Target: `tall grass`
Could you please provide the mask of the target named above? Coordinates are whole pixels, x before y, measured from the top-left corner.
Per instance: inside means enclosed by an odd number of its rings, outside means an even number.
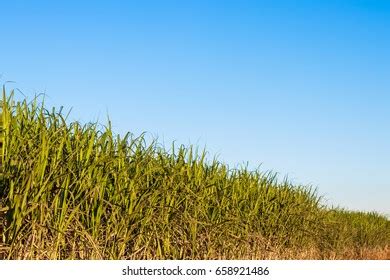
[[[62,110],[48,110],[39,99],[16,101],[13,92],[7,94],[3,87],[2,113],[1,120],[3,137],[1,158],[2,180],[0,187],[0,230],[1,234],[0,257],[10,259],[197,259],[300,258],[362,258],[374,250],[384,252],[381,258],[388,258],[388,247],[390,243],[390,221],[376,213],[358,213],[326,208],[314,189],[303,186],[294,186],[286,180],[279,182],[274,174],[245,168],[233,169],[215,159],[209,161],[205,150],[200,151],[191,146],[187,147],[174,145],[168,150],[154,141],[148,144],[143,135],[137,137],[129,133],[123,137],[114,134],[110,123],[106,126],[90,123],[68,122]]]

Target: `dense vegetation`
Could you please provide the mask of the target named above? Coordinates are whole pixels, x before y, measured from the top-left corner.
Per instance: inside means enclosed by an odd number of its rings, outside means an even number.
[[[2,136],[0,199],[0,257],[11,259],[257,259],[270,258],[274,259],[389,258],[390,232],[390,220],[375,213],[353,212],[325,207],[316,192],[308,187],[291,185],[287,180],[279,182],[274,174],[245,168],[233,169],[215,159],[207,159],[205,150],[198,152],[194,147],[174,146],[168,150],[156,142],[148,143],[143,136],[135,137],[131,134],[121,137],[112,133],[110,122],[106,127],[91,123],[83,125],[77,122],[68,122],[61,110],[47,110],[38,99],[15,101],[13,92],[7,94],[3,88],[1,120]]]

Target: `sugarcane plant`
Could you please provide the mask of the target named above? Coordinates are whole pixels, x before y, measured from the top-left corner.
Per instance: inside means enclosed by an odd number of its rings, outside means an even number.
[[[3,113],[2,106],[3,102],[1,100],[0,103],[0,177],[2,179],[3,172],[2,167],[3,163],[4,145],[4,140],[3,117]]]
[[[5,96],[5,92],[3,89],[3,98],[0,102],[0,247],[4,240],[5,239],[3,227],[4,223],[4,219],[2,213],[6,210],[3,210],[2,200],[3,194],[2,196],[4,185],[3,165],[4,147],[5,149],[4,140],[4,131],[3,110],[3,106],[4,102],[3,101]],[[1,251],[1,246],[0,249]]]
[[[3,256],[4,252],[7,248],[5,245],[6,241],[5,228],[7,224],[6,220],[6,216],[8,212],[8,207],[6,203],[6,174],[5,168],[6,146],[6,142],[7,122],[8,124],[7,118],[7,114],[9,111],[7,108],[7,100],[5,86],[3,86],[2,94],[0,97],[0,260]],[[11,95],[14,93],[12,91]]]
[[[4,102],[3,101],[5,96],[5,91],[3,88],[3,99],[1,100],[0,101],[0,190],[2,190],[3,186],[3,161],[5,145],[4,144],[4,137],[5,139],[4,132],[4,125],[3,110],[3,106]],[[0,205],[1,207],[1,203]]]
[[[244,166],[233,169],[216,158],[208,159],[207,152],[192,146],[177,146],[173,143],[171,148],[158,144],[157,138],[150,142],[143,136],[134,136],[131,132],[123,136],[114,133],[110,122],[106,125],[69,121],[61,109],[46,109],[44,101],[36,97],[30,101],[26,99],[16,100],[12,89],[8,94],[3,87],[1,110],[1,159],[2,177],[0,185],[0,259],[205,259],[301,259],[337,259],[390,258],[390,222],[387,217],[374,213],[355,212],[324,206],[321,196],[312,187],[292,184],[287,179],[280,181],[274,173],[251,170]]]

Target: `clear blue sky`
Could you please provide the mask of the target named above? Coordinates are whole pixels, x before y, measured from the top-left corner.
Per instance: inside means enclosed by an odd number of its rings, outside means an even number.
[[[107,111],[118,133],[130,131],[136,134],[146,131],[159,136],[160,141],[206,145],[211,157],[218,153],[219,159],[233,166],[247,162],[253,168],[262,163],[262,170],[273,170],[289,176],[295,183],[312,184],[328,199],[328,203],[345,206],[351,209],[374,210],[390,214],[390,1],[22,1],[1,1],[0,83],[10,80],[17,82],[7,86],[19,88],[28,96],[45,91],[49,105],[73,107],[72,118],[83,121],[98,120],[104,122]]]

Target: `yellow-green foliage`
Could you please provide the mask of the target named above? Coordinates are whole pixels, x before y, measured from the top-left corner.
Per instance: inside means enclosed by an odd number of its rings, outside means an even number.
[[[4,135],[3,126],[4,128],[3,121],[3,104],[0,100],[0,180],[2,177],[2,165],[4,150],[3,144],[4,142]],[[3,99],[5,96],[5,91],[4,94]]]
[[[13,259],[19,258],[30,259],[172,259],[253,258],[297,258],[299,252],[311,251],[318,252],[312,257],[327,258],[332,253],[362,246],[386,248],[390,241],[390,227],[387,219],[376,214],[355,213],[339,210],[326,210],[316,192],[307,187],[291,185],[288,181],[278,182],[273,174],[247,170],[247,168],[231,169],[216,160],[207,160],[205,151],[198,151],[194,147],[174,146],[168,150],[153,142],[148,144],[143,136],[135,137],[131,134],[121,137],[113,134],[110,123],[105,128],[95,124],[68,123],[62,111],[48,110],[36,98],[30,103],[25,100],[18,102],[3,90],[2,122],[5,131],[3,161],[3,178],[0,190],[0,206],[5,214],[3,236],[3,257]]]

